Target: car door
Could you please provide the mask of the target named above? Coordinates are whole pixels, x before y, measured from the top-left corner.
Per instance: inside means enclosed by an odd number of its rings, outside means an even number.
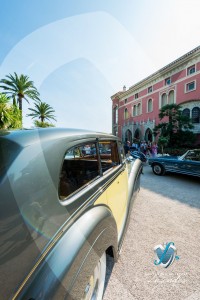
[[[100,145],[100,155],[103,177],[107,177],[107,188],[106,192],[108,205],[110,208],[116,221],[118,232],[119,233],[121,228],[126,210],[128,194],[128,177],[127,172],[126,165],[123,166],[120,161],[120,158],[116,141],[101,141],[99,145]]]
[[[165,167],[166,171],[175,172],[179,172],[180,166],[180,161],[175,157],[166,157],[162,159],[162,157],[160,160],[162,164]]]
[[[177,162],[176,166],[177,164],[177,173],[188,174],[190,174],[192,170],[192,165],[190,160],[182,159],[181,159]]]
[[[191,150],[187,152],[185,156],[181,162],[182,162],[180,166],[181,172],[182,173],[196,176],[200,176],[200,155],[199,157],[200,151],[196,150]]]

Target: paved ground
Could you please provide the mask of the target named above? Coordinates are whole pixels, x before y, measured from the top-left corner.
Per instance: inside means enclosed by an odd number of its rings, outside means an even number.
[[[115,264],[104,296],[104,300],[141,300],[164,300],[168,299],[179,300],[200,300],[200,179],[174,174],[159,177],[153,174],[149,166],[144,166],[144,174],[141,179],[141,189],[134,205],[129,226],[123,246],[120,258],[117,264]],[[154,247],[164,242],[174,242],[177,249],[177,254],[180,258],[167,268],[154,265]]]

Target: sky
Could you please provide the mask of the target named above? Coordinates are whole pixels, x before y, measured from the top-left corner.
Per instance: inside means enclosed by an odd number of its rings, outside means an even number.
[[[200,0],[73,0],[0,0],[0,79],[5,78],[6,75],[15,73],[27,75],[34,83],[40,94],[40,100],[46,102],[54,108],[57,122],[52,122],[58,127],[69,127],[89,129],[104,132],[112,132],[112,103],[110,97],[117,92],[122,90],[124,85],[128,88],[135,84],[196,47],[200,45],[200,20],[199,16],[200,6]],[[33,120],[26,116],[29,112],[28,108],[33,107],[33,102],[23,104],[23,126],[27,128],[33,126]]]

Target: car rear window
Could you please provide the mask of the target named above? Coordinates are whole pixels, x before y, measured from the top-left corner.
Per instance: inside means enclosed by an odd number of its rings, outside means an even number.
[[[60,176],[59,192],[59,196],[61,200],[66,198],[70,195],[77,191],[88,184],[88,183],[92,181],[100,175],[100,171],[98,158],[97,151],[97,147],[96,143],[85,143],[87,144],[82,144],[74,147],[70,149],[66,152]]]
[[[102,171],[104,173],[120,164],[118,149],[116,141],[103,141],[99,143],[99,146]]]
[[[118,148],[116,141],[102,141],[100,142],[88,143],[81,144],[70,149],[66,152],[61,170],[60,176],[59,189],[59,199],[63,200],[81,189],[89,184],[96,179],[110,171],[120,164],[120,159],[119,155]]]

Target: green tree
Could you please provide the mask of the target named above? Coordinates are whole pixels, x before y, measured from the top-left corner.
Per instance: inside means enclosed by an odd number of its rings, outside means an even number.
[[[160,136],[158,140],[158,146],[161,147],[161,152],[163,156],[164,151],[164,147],[166,147],[167,146],[169,141],[168,137],[166,137]]]
[[[51,123],[46,122],[42,122],[38,120],[35,120],[34,123],[35,127],[47,128],[50,127],[54,127],[56,126]]]
[[[0,95],[0,128],[3,129],[7,128],[11,122],[12,118],[12,113],[9,104],[9,100],[5,95],[1,94]]]
[[[21,112],[17,106],[10,103],[10,101],[6,96],[5,94],[0,94],[0,129],[19,128],[21,128]]]
[[[13,115],[11,124],[10,124],[9,128],[16,129],[22,128],[22,112],[15,103],[14,105],[13,103],[12,108],[12,115]]]
[[[193,143],[195,140],[195,135],[190,131],[193,127],[191,120],[187,116],[183,116],[181,106],[176,104],[167,104],[161,108],[159,115],[160,120],[165,120],[154,127],[154,133],[155,135],[159,134],[161,136],[159,137],[164,137],[168,139],[168,146],[180,146],[184,143]]]
[[[14,75],[9,74],[9,75],[4,76],[7,78],[0,80],[0,88],[2,88],[4,93],[9,97],[7,98],[12,98],[13,100],[13,104],[15,104],[16,99],[19,106],[20,111],[22,111],[22,103],[23,99],[27,101],[29,104],[29,99],[35,100],[39,100],[39,93],[35,87],[33,81],[30,81],[28,76],[21,74],[19,77],[14,71]]]
[[[31,113],[26,116],[31,116],[33,120],[35,118],[37,118],[41,120],[39,121],[35,121],[35,125],[37,125],[37,127],[44,127],[48,127],[47,124],[52,125],[44,121],[47,120],[52,120],[56,121],[54,114],[53,114],[55,111],[50,105],[44,102],[40,101],[34,103],[35,107],[36,108],[29,108],[29,110],[33,113]],[[45,125],[46,123],[46,126]]]

